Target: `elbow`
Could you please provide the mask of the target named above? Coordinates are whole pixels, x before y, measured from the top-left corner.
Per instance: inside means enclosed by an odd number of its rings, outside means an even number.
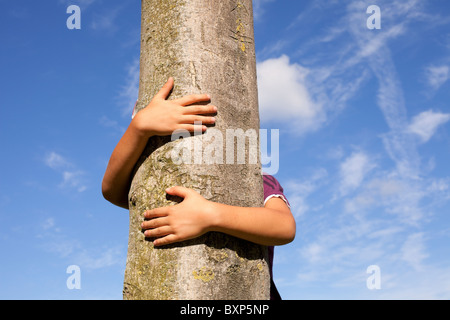
[[[294,241],[295,240],[295,236],[297,232],[297,227],[295,221],[295,219],[292,224],[291,230],[289,234],[289,239],[288,237],[289,242],[287,243],[290,243]]]
[[[117,192],[117,191],[112,188],[110,184],[108,184],[103,181],[102,184],[102,194],[105,200],[106,200],[112,204],[125,209],[129,209],[127,196],[123,196],[121,197]]]
[[[293,220],[289,228],[287,235],[288,235],[287,239],[287,243],[286,244],[293,242],[295,240],[296,232],[296,223],[294,219],[291,220]]]
[[[113,200],[111,189],[108,184],[104,183],[106,182],[104,180],[102,183],[102,194],[105,200],[112,202],[112,198]]]
[[[292,217],[287,222],[284,231],[283,236],[284,237],[280,238],[280,243],[277,245],[285,245],[290,243],[294,241],[295,240],[296,232],[296,223],[294,218]]]

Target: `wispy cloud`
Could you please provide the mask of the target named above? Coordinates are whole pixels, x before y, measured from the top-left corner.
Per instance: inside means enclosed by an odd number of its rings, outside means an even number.
[[[75,165],[70,161],[58,153],[52,151],[47,154],[43,159],[44,164],[50,168],[60,173],[62,178],[59,188],[64,189],[71,188],[69,189],[74,189],[78,192],[84,192],[87,188],[84,177],[85,173],[81,170],[77,169]]]
[[[376,104],[384,119],[386,131],[378,136],[382,143],[381,151],[366,153],[360,150],[347,154],[341,149],[335,149],[334,156],[329,158],[336,163],[337,173],[328,170],[327,183],[328,189],[298,177],[299,182],[286,186],[287,194],[290,187],[297,188],[303,192],[289,192],[301,209],[298,221],[298,229],[303,237],[295,259],[301,259],[303,265],[298,268],[298,279],[304,285],[311,281],[324,283],[329,286],[353,286],[356,280],[365,283],[365,268],[372,264],[380,264],[385,286],[398,289],[385,294],[389,297],[402,297],[406,292],[407,285],[394,282],[397,277],[414,272],[424,274],[431,270],[440,269],[429,263],[432,249],[428,242],[432,236],[425,225],[439,213],[435,204],[450,200],[448,179],[444,177],[435,178],[427,176],[429,168],[422,163],[419,145],[428,141],[435,135],[438,129],[450,120],[450,114],[427,110],[410,119],[401,76],[397,70],[395,51],[391,51],[391,46],[398,40],[411,41],[412,27],[415,22],[431,19],[424,10],[425,2],[415,1],[382,1],[378,3],[382,10],[382,30],[368,30],[366,25],[368,1],[353,1],[345,5],[340,1],[317,1],[290,26],[290,32],[301,28],[301,23],[309,19],[310,12],[318,7],[337,8],[341,14],[330,28],[318,30],[313,37],[302,42],[296,54],[304,62],[309,75],[304,83],[311,101],[320,101],[328,122],[334,110],[327,105],[340,106],[339,111],[345,111],[346,104],[370,78],[377,85],[375,98]],[[427,84],[436,90],[448,81],[449,75],[445,63],[427,67]],[[435,284],[426,286],[429,291],[420,297],[442,296],[438,276],[428,277]],[[323,206],[320,212],[314,211],[310,200],[322,201]],[[286,44],[282,49],[287,50],[288,46],[281,37],[277,42]],[[396,270],[390,272],[385,271],[394,265]],[[448,268],[441,268],[443,272],[448,272]]]
[[[100,269],[122,264],[126,257],[126,251],[124,251],[122,247],[117,246],[115,247],[102,248],[92,249],[93,248],[81,250],[74,255],[72,261],[81,267],[89,270],[93,270]]]
[[[87,188],[83,183],[83,179],[84,173],[81,171],[65,171],[62,173],[63,179],[63,180],[59,186],[62,188],[72,188],[78,191],[78,192],[82,192],[86,190]]]
[[[439,89],[445,82],[447,82],[450,77],[450,69],[448,65],[442,65],[438,66],[430,66],[425,69],[425,73],[426,79],[429,85],[433,91],[435,91]]]
[[[126,73],[127,73],[124,84],[121,86],[120,91],[118,96],[119,102],[122,106],[122,114],[123,116],[131,118],[133,108],[138,98],[139,88],[140,64],[140,58],[135,58],[126,68]]]
[[[116,133],[117,133],[121,135],[125,132],[126,128],[121,125],[118,121],[110,119],[110,118],[106,116],[102,116],[99,120],[100,125],[105,126],[103,127],[111,129]],[[130,110],[127,110],[129,115],[131,114]]]
[[[383,30],[379,33],[371,32],[363,27],[359,27],[366,17],[360,14],[360,10],[365,7],[365,2],[356,2],[349,5],[348,12],[349,30],[361,50],[351,59],[360,62],[366,62],[377,79],[379,87],[377,99],[379,107],[383,114],[390,131],[383,135],[383,140],[387,153],[396,164],[398,172],[405,178],[414,178],[420,174],[420,158],[414,140],[405,132],[409,123],[402,86],[389,48],[389,42],[407,33],[408,27],[417,15],[420,5],[414,6],[412,1],[407,4],[394,1],[388,4],[383,4],[385,13],[389,7],[393,10],[391,14],[383,16]]]
[[[424,143],[430,140],[440,126],[446,123],[450,120],[450,114],[441,113],[430,110],[422,112],[413,118],[411,123],[408,127],[408,131],[416,135],[420,138],[421,142]]]
[[[292,180],[288,180],[284,186],[286,191],[286,196],[288,197],[293,213],[296,218],[301,217],[305,214],[309,212],[319,210],[311,206],[308,202],[308,197],[315,192],[322,186],[326,183],[328,177],[328,173],[326,169],[322,168],[319,168],[312,171],[310,175],[300,181],[291,179]]]
[[[44,159],[45,164],[51,168],[54,169],[55,169],[72,166],[71,165],[64,157],[63,157],[59,154],[55,152],[49,152]]]
[[[424,243],[425,239],[424,238],[424,232],[418,232],[408,236],[401,249],[402,259],[412,266],[414,269],[419,271],[423,269],[423,263],[425,259],[429,256],[426,251],[426,247]]]
[[[122,246],[92,247],[90,244],[87,248],[78,238],[71,238],[65,234],[63,228],[56,223],[56,219],[52,217],[47,219],[37,226],[35,235],[38,241],[38,246],[43,250],[55,254],[58,258],[67,260],[71,264],[75,264],[84,270],[94,270],[106,268],[121,264],[126,257],[126,251]]]
[[[53,229],[55,226],[55,219],[53,218],[47,218],[42,224],[41,226],[44,231],[51,229]],[[55,231],[59,232],[59,229],[55,229]]]
[[[253,0],[253,12],[255,21],[257,21],[261,19],[265,11],[264,6],[267,3],[275,1],[276,0]]]
[[[100,31],[104,34],[112,34],[120,28],[117,25],[116,20],[119,16],[122,7],[115,7],[113,8],[109,8],[106,10],[102,10],[102,14],[95,14],[91,23],[90,26],[93,30]]]
[[[363,181],[365,177],[375,166],[367,155],[363,151],[355,152],[347,158],[341,163],[340,168],[340,177],[341,181],[340,186],[340,191],[341,195],[345,195],[349,192],[356,189],[360,186]]]

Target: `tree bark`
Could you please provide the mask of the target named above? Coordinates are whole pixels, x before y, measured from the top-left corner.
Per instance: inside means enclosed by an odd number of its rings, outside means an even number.
[[[195,135],[174,141],[169,137],[157,137],[151,138],[136,167],[129,194],[130,216],[130,229],[123,295],[124,299],[156,299],[160,300],[185,299],[270,299],[270,286],[267,247],[258,245],[223,234],[212,232],[195,239],[172,245],[156,248],[144,236],[140,227],[145,210],[176,204],[178,199],[168,199],[164,190],[168,187],[179,185],[195,189],[208,200],[237,206],[263,207],[263,189],[259,151],[259,140],[254,147],[245,147],[245,163],[240,163],[236,156],[233,161],[226,157],[234,146],[234,152],[243,151],[237,141],[243,136],[230,140],[229,129],[242,129],[244,133],[255,132],[259,138],[259,122],[253,25],[252,0],[142,0],[140,83],[137,110],[144,108],[171,75],[176,82],[170,99],[194,93],[210,93],[212,104],[219,106],[215,126],[202,135]],[[191,141],[192,163],[175,164],[172,152],[179,144]],[[215,151],[206,156],[205,149]]]

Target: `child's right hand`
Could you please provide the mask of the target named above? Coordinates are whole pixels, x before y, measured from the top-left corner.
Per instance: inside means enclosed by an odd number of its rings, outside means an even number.
[[[195,129],[204,132],[206,128],[205,124],[215,124],[215,118],[210,116],[206,116],[206,114],[214,114],[218,109],[212,105],[193,105],[193,104],[210,101],[210,97],[206,94],[190,95],[174,100],[166,100],[173,87],[174,83],[173,78],[169,78],[167,82],[147,106],[138,112],[132,121],[139,132],[147,137],[156,136],[165,136],[170,135],[176,130],[183,129],[193,133]],[[194,125],[194,122],[201,122],[201,124]]]

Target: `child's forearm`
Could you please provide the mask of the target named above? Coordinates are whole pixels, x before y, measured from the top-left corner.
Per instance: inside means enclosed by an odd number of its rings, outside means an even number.
[[[272,202],[276,204],[272,207],[268,206],[260,208],[240,207],[231,206],[218,203],[214,204],[214,216],[212,230],[224,233],[255,243],[268,246],[283,245],[293,241],[296,231],[295,222],[289,210],[280,210],[274,208],[282,207],[275,201],[284,201],[280,199],[276,199]]]
[[[137,128],[135,121],[131,121],[129,126],[114,150],[112,154],[105,173],[102,184],[102,192],[104,197],[112,203],[123,208],[128,209],[128,194],[131,181],[131,174],[134,167],[140,156],[144,150],[150,136],[143,134],[142,131]]]

